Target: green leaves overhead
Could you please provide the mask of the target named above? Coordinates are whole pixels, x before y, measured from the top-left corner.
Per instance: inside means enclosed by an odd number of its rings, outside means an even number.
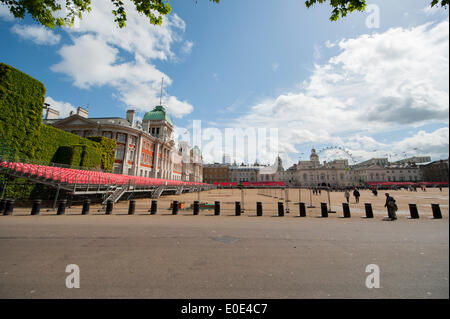
[[[330,0],[330,4],[333,9],[330,18],[331,21],[337,21],[341,17],[345,17],[349,13],[356,11],[364,11],[366,7],[366,0]],[[304,2],[307,8],[312,6],[317,3],[321,4],[327,2],[328,0],[308,0]],[[439,4],[443,7],[447,6],[450,0],[433,0],[430,5],[432,7]]]
[[[7,6],[14,17],[23,19],[27,13],[31,15],[34,20],[47,27],[52,28],[65,26],[72,27],[76,18],[82,19],[82,15],[91,11],[91,0],[65,0],[65,4],[61,5],[57,0],[0,0],[0,5]],[[161,25],[164,17],[170,13],[172,9],[168,0],[129,0],[134,4],[137,11],[147,17],[150,24],[157,25]],[[127,14],[123,0],[110,0],[113,4],[115,8],[112,12],[115,21],[120,28],[126,27]],[[208,0],[212,2],[219,3],[220,0]]]

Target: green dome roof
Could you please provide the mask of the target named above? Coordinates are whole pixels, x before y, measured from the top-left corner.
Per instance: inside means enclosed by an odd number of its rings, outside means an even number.
[[[171,124],[173,125],[171,118],[166,112],[165,108],[161,105],[157,105],[152,111],[147,112],[144,116],[143,121],[150,120],[165,120]]]

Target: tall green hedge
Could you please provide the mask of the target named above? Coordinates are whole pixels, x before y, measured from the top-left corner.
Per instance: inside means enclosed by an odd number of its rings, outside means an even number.
[[[43,105],[45,97],[45,88],[42,83],[26,74],[8,65],[0,63],[0,138],[6,141],[7,147],[16,150],[16,158],[32,159],[47,162],[53,162],[92,168],[102,168],[108,171],[112,171],[116,141],[103,137],[83,138],[71,133],[60,130],[42,123],[43,111]]]
[[[45,95],[45,88],[43,84],[28,75],[5,64],[0,63],[0,137],[6,141],[8,147],[16,150],[18,157],[31,158],[35,158],[35,152],[42,122],[43,106]]]

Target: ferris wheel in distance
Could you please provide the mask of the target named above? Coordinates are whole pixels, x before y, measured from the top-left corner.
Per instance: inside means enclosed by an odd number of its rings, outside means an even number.
[[[330,161],[338,159],[347,159],[351,165],[355,165],[357,163],[357,159],[358,157],[353,155],[350,151],[345,149],[346,148],[335,146],[328,146],[321,149],[320,149],[316,152],[323,160]]]

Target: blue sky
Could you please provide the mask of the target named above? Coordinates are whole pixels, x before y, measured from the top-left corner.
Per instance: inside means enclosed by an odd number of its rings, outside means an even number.
[[[392,159],[415,155],[431,155],[433,159],[448,158],[448,9],[428,10],[428,0],[368,1],[379,9],[379,27],[369,28],[366,23],[369,13],[355,13],[337,22],[328,21],[331,9],[328,4],[307,9],[301,0],[253,0],[239,1],[223,0],[217,5],[207,1],[171,0],[173,11],[162,27],[149,26],[139,16],[130,14],[127,30],[118,31],[113,24],[107,1],[96,1],[93,12],[84,18],[77,29],[42,30],[30,17],[23,20],[11,19],[4,7],[0,7],[0,31],[2,39],[0,61],[11,65],[42,81],[47,89],[47,100],[65,115],[74,107],[89,105],[90,117],[124,116],[126,109],[135,108],[141,116],[158,102],[158,90],[161,77],[166,77],[164,103],[172,114],[176,126],[190,128],[193,120],[202,120],[202,127],[216,127],[222,130],[227,127],[274,127],[279,129],[279,152],[288,165],[308,156],[312,147],[339,146],[353,153],[355,161],[387,155]],[[333,152],[321,154],[324,159],[346,155]],[[260,162],[272,162],[273,158],[261,156]],[[215,159],[204,154],[207,162]]]

